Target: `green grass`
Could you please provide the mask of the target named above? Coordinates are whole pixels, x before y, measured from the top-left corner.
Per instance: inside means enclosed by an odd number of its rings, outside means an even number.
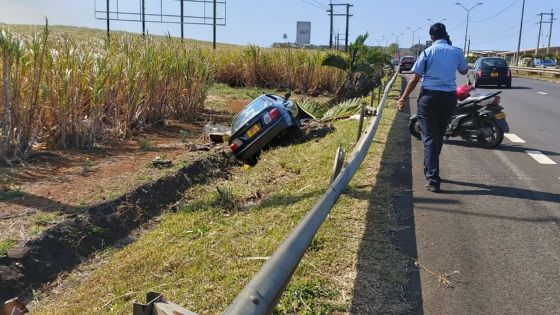
[[[15,242],[11,240],[0,240],[0,257],[5,256],[7,252],[15,246]]]
[[[84,280],[71,273],[65,294],[47,298],[39,309],[34,310],[36,314],[130,313],[132,299],[144,300],[147,291],[159,291],[168,299],[200,314],[215,314],[222,311],[263,264],[261,257],[270,256],[321,196],[327,187],[336,148],[340,145],[350,153],[354,143],[357,121],[335,121],[336,131],[317,141],[274,149],[264,153],[256,167],[236,169],[229,181],[221,181],[193,188],[185,194],[186,206],[176,213],[166,213],[159,219],[160,223],[136,242],[121,250],[107,252],[103,263]],[[353,278],[364,254],[373,259],[375,287],[370,294],[381,297],[375,300],[380,309],[395,309],[401,302],[399,296],[401,286],[406,282],[402,267],[407,260],[396,253],[387,236],[387,229],[391,226],[389,197],[392,191],[383,185],[372,195],[387,136],[396,112],[392,106],[388,106],[373,145],[364,164],[334,208],[305,255],[276,311],[280,314],[322,314],[348,311],[355,282]],[[372,211],[379,215],[373,222],[366,221]]]
[[[40,212],[36,214],[32,217],[33,224],[34,223],[40,226],[44,226],[52,223],[57,220],[60,216],[58,213],[52,212]]]

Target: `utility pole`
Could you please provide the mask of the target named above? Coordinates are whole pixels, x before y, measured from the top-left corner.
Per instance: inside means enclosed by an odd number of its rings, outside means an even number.
[[[329,12],[331,21],[330,26],[331,29],[330,34],[330,41],[329,46],[332,48],[333,23],[333,17],[336,16],[345,16],[346,18],[346,31],[345,46],[345,50],[346,52],[348,47],[349,29],[349,17],[354,16],[349,13],[350,9],[353,5],[348,3],[344,4],[340,3],[335,3],[333,4],[332,2],[329,4],[330,8],[327,12]],[[344,14],[338,14],[334,13],[334,8],[337,6],[346,6],[346,13]]]
[[[552,10],[551,8],[550,19],[550,26],[549,33],[548,44],[546,54],[548,55],[550,51],[551,39],[552,29],[554,18],[553,8]]]
[[[216,34],[217,16],[216,18],[217,10],[217,0],[214,0],[213,3],[213,50],[217,49],[216,48]]]
[[[107,31],[107,38],[110,39],[110,0],[107,0],[106,3],[106,7],[107,15],[106,14],[107,22],[106,20],[107,27],[106,25]]]
[[[350,17],[353,15],[350,15],[350,7],[354,6],[349,3],[347,3],[346,6],[346,36],[344,39],[344,51],[347,52],[348,52],[348,28],[350,24]]]
[[[335,47],[336,50],[339,50],[339,43],[340,35],[338,32],[335,37],[336,42]]]
[[[142,32],[143,38],[145,35],[145,0],[142,0],[141,3],[141,12],[142,28]]]
[[[546,54],[549,54],[550,48],[551,35],[552,31],[552,26],[554,18],[554,14],[552,8],[550,13],[540,13],[536,15],[540,15],[539,30],[537,45],[535,52],[535,57],[536,55],[537,57],[540,46],[540,42],[541,34],[542,24],[550,24],[548,43]],[[550,17],[550,21],[543,21],[543,16],[546,15]]]
[[[514,60],[516,66],[518,66],[519,60],[520,47],[522,32],[523,21],[524,13],[525,0],[523,0],[522,8],[520,25],[519,32],[518,42],[516,54]]]
[[[539,54],[540,41],[542,25],[543,21],[542,20],[544,13],[541,13],[536,15],[540,15],[539,29],[537,41],[537,44],[535,52],[535,56],[536,58]]]
[[[326,11],[329,12],[330,18],[330,31],[329,48],[331,48],[332,50],[333,44],[333,13],[334,15],[333,8],[332,0],[329,5],[330,9]]]
[[[184,39],[184,0],[180,0],[180,14],[181,32],[181,39]]]
[[[470,48],[471,42],[470,36],[469,35],[468,42],[468,43],[466,55],[468,57],[470,52]]]

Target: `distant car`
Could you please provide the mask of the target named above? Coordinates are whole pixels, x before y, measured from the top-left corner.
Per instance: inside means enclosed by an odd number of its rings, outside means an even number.
[[[554,60],[548,59],[534,59],[533,66],[536,67],[543,67],[541,68],[550,67],[556,67],[556,63]]]
[[[289,99],[289,93],[284,97],[271,94],[263,94],[255,99],[233,118],[231,130],[231,136],[228,142],[231,149],[237,159],[253,164],[256,162],[255,157],[261,150],[266,145],[274,139],[285,135],[290,128],[299,128],[296,118],[297,112],[297,108]]]
[[[404,56],[400,58],[399,65],[399,72],[406,71],[410,71],[412,68],[415,62],[415,57],[411,56]]]
[[[392,59],[391,61],[391,65],[396,66],[399,64],[399,59]]]
[[[472,84],[475,88],[481,85],[495,85],[499,86],[503,85],[507,88],[511,88],[512,77],[511,72],[505,59],[497,57],[482,57],[477,59],[473,66],[469,71],[467,75],[468,80],[468,84]]]

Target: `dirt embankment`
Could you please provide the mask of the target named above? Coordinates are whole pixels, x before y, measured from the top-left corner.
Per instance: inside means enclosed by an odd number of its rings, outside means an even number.
[[[169,176],[141,186],[117,199],[89,207],[84,213],[75,215],[47,230],[36,239],[28,242],[23,246],[11,250],[8,255],[0,259],[0,301],[4,301],[20,294],[32,286],[50,281],[61,272],[72,268],[98,250],[110,246],[150,219],[181,198],[183,192],[191,186],[204,183],[213,178],[227,176],[229,169],[236,164],[231,155],[221,150],[217,150],[202,157]]]

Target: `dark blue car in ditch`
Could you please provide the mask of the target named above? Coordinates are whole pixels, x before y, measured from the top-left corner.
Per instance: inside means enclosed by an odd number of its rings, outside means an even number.
[[[232,122],[231,135],[228,142],[230,147],[236,158],[250,164],[255,164],[258,153],[269,143],[276,138],[286,135],[290,128],[299,128],[295,117],[297,113],[297,108],[289,99],[289,93],[284,97],[271,94],[263,94],[254,100],[235,116]]]

